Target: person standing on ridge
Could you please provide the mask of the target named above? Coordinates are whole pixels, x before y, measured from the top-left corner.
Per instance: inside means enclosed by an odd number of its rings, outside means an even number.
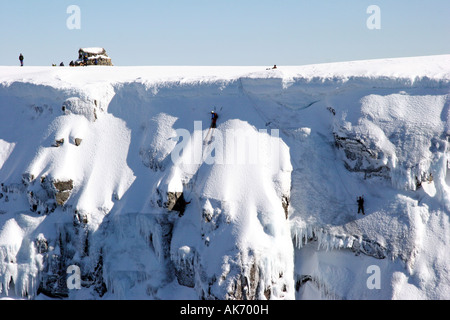
[[[357,200],[358,206],[358,215],[361,211],[363,215],[365,215],[364,208],[364,198],[360,196]]]
[[[21,52],[19,56],[19,61],[20,61],[22,68],[24,64],[23,65],[24,57],[22,53]]]

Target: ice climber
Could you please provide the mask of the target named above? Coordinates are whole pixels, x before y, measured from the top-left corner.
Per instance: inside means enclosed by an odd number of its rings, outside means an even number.
[[[361,211],[363,215],[365,215],[364,208],[364,198],[360,196],[357,200],[358,206],[358,215]]]
[[[212,119],[211,125],[205,138],[203,142],[204,145],[209,144],[211,141],[212,140],[213,132],[217,125],[216,124],[218,118],[218,114],[214,111],[211,111],[211,115]]]
[[[210,129],[211,128],[216,128],[216,122],[218,118],[218,114],[214,111],[211,111],[212,117],[212,121]]]
[[[20,53],[19,58],[19,60],[21,64],[22,67],[23,65],[24,57],[22,53]]]

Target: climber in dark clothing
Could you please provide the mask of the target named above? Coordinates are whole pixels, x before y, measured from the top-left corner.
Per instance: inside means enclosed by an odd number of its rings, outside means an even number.
[[[216,123],[218,118],[218,114],[214,111],[211,111],[212,119],[211,125],[203,141],[203,144],[206,145],[211,143],[214,131],[217,125]]]
[[[358,215],[361,211],[363,215],[365,215],[364,208],[364,198],[360,196],[357,200],[358,206]]]
[[[24,56],[23,57],[22,52],[19,56],[19,61],[20,59],[21,66],[23,66]]]
[[[179,217],[181,217],[183,216],[187,205],[191,203],[191,201],[186,201],[183,194],[182,194],[180,198],[176,201],[175,205],[172,210],[180,212],[179,213]]]
[[[210,129],[211,128],[216,128],[216,123],[218,118],[218,114],[216,112],[212,111],[211,110],[212,117],[212,121]]]

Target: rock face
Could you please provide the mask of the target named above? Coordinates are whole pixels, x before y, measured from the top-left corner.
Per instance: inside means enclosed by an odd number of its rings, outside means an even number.
[[[74,141],[76,146],[80,146],[82,141],[83,140],[79,138],[75,138],[75,140]]]
[[[68,199],[73,188],[73,183],[72,179],[67,181],[57,181],[53,182],[53,185],[56,190],[55,195],[55,199],[57,204],[61,206],[65,204]]]
[[[43,176],[40,179],[40,183],[36,183],[35,177],[27,173],[28,174],[24,174],[23,183],[23,193],[26,189],[27,196],[31,211],[34,212],[48,214],[54,212],[57,206],[64,206],[68,200],[74,187],[73,180],[62,181],[56,180],[52,180],[51,178]]]
[[[197,262],[195,260],[197,255],[193,249],[187,246],[179,248],[177,253],[173,259],[175,267],[175,273],[177,280],[180,285],[188,287],[193,288],[195,287],[196,279],[195,280]]]
[[[336,146],[345,153],[344,164],[349,171],[363,173],[365,178],[375,176],[377,176],[390,179],[389,168],[382,159],[383,153],[382,151],[375,148],[371,148],[362,140],[356,137],[340,136],[335,133],[334,135]]]
[[[185,211],[186,207],[187,203],[188,204],[184,197],[184,194],[179,192],[169,192],[167,196],[168,202],[164,205],[166,206],[168,210],[178,211],[180,215],[183,215]]]
[[[234,300],[269,300],[274,297],[272,295],[272,291],[275,291],[277,298],[287,298],[288,296],[287,290],[288,290],[290,280],[284,279],[288,281],[279,288],[266,285],[264,279],[265,277],[264,270],[261,269],[261,265],[259,261],[255,260],[249,265],[243,265],[238,276],[234,278],[225,299]],[[279,279],[272,279],[277,282],[284,278],[284,273],[279,273]]]

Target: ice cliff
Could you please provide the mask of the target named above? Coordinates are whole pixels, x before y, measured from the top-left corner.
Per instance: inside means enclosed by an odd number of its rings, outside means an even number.
[[[439,56],[363,61],[272,69],[261,67],[94,67],[84,68],[0,67],[0,297],[35,299],[61,298],[71,299],[450,299],[450,176],[448,172],[450,124],[450,55]],[[204,139],[209,130],[211,109],[220,115],[213,139]],[[379,270],[379,287],[373,288],[367,284],[374,266]],[[357,213],[356,197],[365,197],[365,215]],[[70,286],[77,276],[80,286]]]

